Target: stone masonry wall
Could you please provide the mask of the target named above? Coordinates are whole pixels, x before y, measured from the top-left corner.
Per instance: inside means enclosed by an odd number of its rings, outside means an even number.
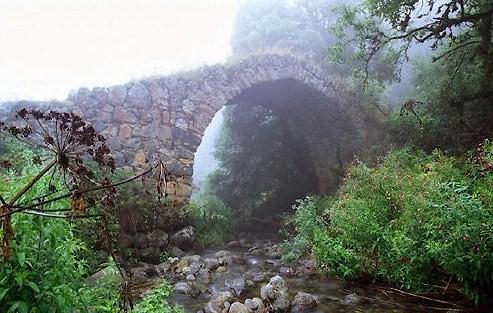
[[[66,101],[45,103],[24,101],[0,106],[0,117],[6,118],[8,113],[21,106],[49,108],[53,106],[77,112],[91,122],[107,138],[118,166],[129,166],[134,169],[145,168],[146,160],[158,155],[167,164],[169,171],[183,177],[169,186],[168,194],[172,195],[177,201],[186,201],[191,193],[192,170],[194,154],[201,141],[204,131],[217,111],[223,106],[233,102],[241,93],[262,82],[290,79],[298,81],[315,89],[327,97],[329,104],[353,117],[356,122],[363,115],[347,88],[335,78],[325,76],[319,68],[296,57],[287,55],[258,55],[231,64],[206,66],[195,71],[160,77],[152,77],[134,81],[121,85],[104,88],[97,87],[92,89],[82,88],[70,95]]]

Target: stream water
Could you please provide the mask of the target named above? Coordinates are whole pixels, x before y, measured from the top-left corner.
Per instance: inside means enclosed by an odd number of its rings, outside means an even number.
[[[403,298],[397,298],[375,290],[369,286],[363,287],[343,281],[324,278],[317,274],[312,260],[304,259],[289,267],[282,264],[279,244],[271,240],[256,240],[251,243],[241,242],[232,242],[227,247],[211,248],[204,251],[199,255],[185,257],[188,261],[174,267],[177,272],[181,274],[175,283],[175,290],[170,298],[171,303],[182,306],[186,312],[215,312],[208,304],[214,296],[222,292],[230,292],[234,297],[230,302],[243,302],[248,299],[260,296],[260,287],[268,283],[270,278],[276,275],[282,276],[287,281],[289,298],[293,299],[298,292],[308,293],[316,298],[318,306],[312,310],[303,312],[331,313],[336,312],[373,312],[377,313],[404,312],[430,312],[431,310],[421,304],[403,302]],[[204,267],[208,269],[201,272],[196,270]],[[221,312],[229,312],[224,307]]]

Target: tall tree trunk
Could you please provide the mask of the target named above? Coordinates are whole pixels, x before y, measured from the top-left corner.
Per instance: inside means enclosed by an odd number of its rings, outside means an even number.
[[[483,93],[485,88],[493,88],[493,59],[492,38],[493,16],[492,14],[480,19],[479,30],[481,38],[481,42],[480,46],[482,57],[483,83],[482,85]]]

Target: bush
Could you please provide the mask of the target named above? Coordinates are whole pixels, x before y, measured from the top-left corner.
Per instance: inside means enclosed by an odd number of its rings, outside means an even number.
[[[166,282],[162,282],[158,287],[154,288],[150,294],[144,298],[141,302],[137,304],[132,312],[137,313],[152,313],[156,312],[165,313],[183,313],[183,309],[171,307],[167,300],[171,293],[172,289]]]
[[[230,208],[226,206],[224,202],[217,197],[210,194],[201,194],[195,197],[189,206],[191,220],[196,229],[197,233],[198,244],[202,247],[215,244],[223,244],[231,230],[231,212]]]
[[[11,242],[11,259],[2,263],[0,267],[0,307],[7,312],[72,312],[80,305],[79,290],[84,287],[84,276],[86,272],[85,262],[78,257],[85,247],[74,235],[69,221],[56,219],[48,219],[36,216],[17,214],[12,216],[12,222],[16,237]],[[0,181],[6,182],[0,186],[0,191],[7,199],[35,176],[40,171],[41,166],[33,163],[34,152],[11,147],[15,152],[15,159],[21,166],[4,169],[0,172]],[[39,182],[24,195],[24,200],[29,201],[44,194],[51,177],[47,176],[42,178]],[[53,203],[46,205],[45,209],[54,209],[64,205],[68,206],[68,202],[60,201],[57,205]],[[62,182],[55,177],[50,183],[60,188]]]
[[[306,254],[313,242],[314,232],[318,225],[324,224],[322,213],[320,209],[322,207],[322,203],[328,199],[324,198],[318,198],[309,196],[304,199],[297,200],[297,204],[293,206],[295,213],[292,215],[285,218],[283,222],[284,226],[284,232],[291,238],[283,242],[282,247],[284,252],[282,258],[284,262],[290,263],[295,260]]]
[[[437,284],[452,277],[461,285],[465,294],[476,300],[492,291],[493,257],[493,195],[491,189],[493,178],[493,145],[486,141],[475,158],[459,159],[445,156],[439,152],[428,155],[422,152],[403,149],[391,152],[378,166],[371,168],[363,164],[356,165],[350,169],[335,200],[317,202],[313,198],[300,203],[297,210],[300,226],[298,237],[302,231],[312,243],[314,255],[320,268],[329,274],[348,279],[370,277],[397,284],[402,288],[418,291],[427,291],[430,284]],[[305,213],[309,211],[322,211],[330,220],[329,227],[317,215]],[[314,205],[318,209],[308,209]]]

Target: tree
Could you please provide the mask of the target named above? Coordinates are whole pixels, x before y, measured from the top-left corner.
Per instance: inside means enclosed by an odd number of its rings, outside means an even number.
[[[236,221],[240,221],[240,226],[254,225],[265,226],[261,221],[278,223],[278,214],[287,211],[296,199],[317,190],[317,182],[313,167],[308,158],[306,145],[301,138],[294,135],[281,118],[268,108],[263,106],[236,105],[226,109],[222,136],[217,144],[215,155],[219,162],[219,168],[209,176],[206,182],[205,191],[213,194],[223,200],[233,211]]]
[[[239,13],[236,19],[232,39],[233,54],[239,56],[272,50],[285,50],[297,53],[322,64],[326,58],[327,47],[334,42],[334,36],[327,31],[335,16],[332,10],[339,1],[307,0],[300,0],[290,1],[286,0],[276,1],[253,0],[251,1],[243,1],[240,6]]]
[[[359,69],[364,81],[368,80],[370,69],[375,57],[380,53],[393,62],[401,64],[408,61],[408,51],[412,45],[425,44],[436,50],[440,50],[440,54],[434,57],[434,61],[443,60],[454,63],[455,69],[459,70],[464,62],[479,63],[483,74],[481,91],[477,88],[475,96],[484,97],[492,94],[493,64],[492,24],[493,10],[493,3],[489,0],[450,0],[444,1],[432,0],[428,1],[418,0],[404,1],[392,0],[388,1],[372,0],[365,0],[362,5],[357,7],[343,6],[339,9],[341,15],[334,30],[340,42],[331,49],[333,54],[339,57],[339,62],[347,62],[357,60],[361,61]],[[344,47],[349,44],[357,48],[348,59],[342,53]]]

